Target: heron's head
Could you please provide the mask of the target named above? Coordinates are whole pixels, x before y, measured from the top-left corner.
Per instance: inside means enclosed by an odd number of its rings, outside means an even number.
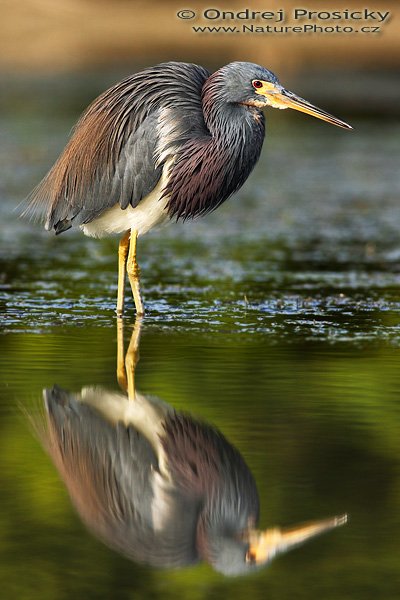
[[[249,573],[265,566],[276,556],[304,543],[312,538],[344,524],[347,522],[347,515],[340,516],[306,523],[291,528],[283,529],[277,527],[261,531],[251,528],[247,530],[237,537],[225,537],[214,543],[212,563],[214,569],[228,576],[235,576]]]
[[[225,101],[262,109],[269,107],[284,109],[291,108],[313,116],[343,128],[351,129],[351,126],[310,103],[302,98],[287,90],[281,85],[277,77],[270,71],[256,64],[244,62],[234,62],[227,65],[218,71],[220,87],[223,91]]]

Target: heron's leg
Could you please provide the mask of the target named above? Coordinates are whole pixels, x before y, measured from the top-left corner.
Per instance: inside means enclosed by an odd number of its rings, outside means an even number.
[[[127,376],[125,368],[124,342],[123,319],[118,319],[117,322],[117,379],[118,383],[122,390],[126,392],[128,388]]]
[[[135,302],[136,312],[138,316],[144,314],[144,307],[140,291],[140,273],[139,266],[136,259],[137,237],[139,233],[135,230],[131,230],[129,252],[127,262],[127,270],[129,279],[131,286],[134,302]]]
[[[126,266],[127,259],[129,251],[130,241],[130,231],[127,231],[123,236],[119,242],[118,257],[118,285],[117,308],[117,316],[120,317],[123,315],[124,307],[124,290],[125,286]]]
[[[135,370],[139,357],[139,345],[142,321],[141,317],[137,317],[135,322],[127,352],[125,358],[125,367],[127,384],[128,400],[135,400]]]
[[[141,318],[137,316],[126,355],[124,352],[124,331],[123,320],[117,320],[117,380],[122,390],[128,393],[128,400],[135,400],[135,370],[139,357],[139,344],[142,322]]]

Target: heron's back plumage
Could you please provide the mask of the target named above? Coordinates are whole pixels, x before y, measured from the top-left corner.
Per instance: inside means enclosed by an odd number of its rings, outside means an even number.
[[[92,103],[79,120],[67,145],[54,166],[30,195],[26,213],[44,217],[46,229],[53,229],[58,233],[73,226],[91,222],[108,209],[118,204],[123,209],[130,205],[134,208],[154,188],[160,178],[163,166],[174,144],[185,142],[195,130],[200,129],[204,135],[204,123],[201,108],[201,89],[209,73],[201,67],[184,63],[165,63],[145,70],[129,77],[107,90]],[[162,121],[163,113],[170,110],[167,130]]]

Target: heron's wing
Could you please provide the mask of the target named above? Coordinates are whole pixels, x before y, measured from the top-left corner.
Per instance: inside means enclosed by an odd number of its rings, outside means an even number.
[[[45,397],[47,413],[47,432],[44,443],[68,488],[73,502],[84,520],[91,528],[105,531],[123,525],[128,526],[133,520],[138,519],[143,523],[151,521],[150,507],[153,495],[152,488],[153,472],[157,470],[157,458],[147,439],[132,427],[126,427],[121,424],[114,426],[107,421],[92,407],[76,400],[73,395],[56,386],[50,390],[46,390]]]
[[[80,134],[73,136],[63,153],[52,169],[33,191],[29,199],[32,211],[42,208],[46,222],[46,229],[54,229],[58,234],[74,225],[79,225],[91,222],[110,207],[120,204],[123,209],[130,205],[137,206],[141,200],[152,191],[161,176],[162,165],[156,166],[154,157],[157,140],[157,125],[158,113],[154,112],[144,119],[137,128],[133,129],[135,123],[125,125],[129,134],[123,144],[115,151],[100,144],[103,153],[98,153],[98,167],[94,166],[94,157],[89,163],[84,146],[90,133],[89,128],[91,118],[87,124],[84,119],[77,130]]]

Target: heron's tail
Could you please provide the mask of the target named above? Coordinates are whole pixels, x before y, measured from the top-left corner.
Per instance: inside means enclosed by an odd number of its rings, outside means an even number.
[[[67,203],[61,201],[62,195],[60,192],[62,185],[60,179],[60,171],[56,163],[48,173],[31,192],[25,200],[21,203],[20,208],[22,209],[21,216],[37,222],[43,223],[46,230],[50,230],[54,227],[57,234],[71,228],[71,222],[67,215]]]

